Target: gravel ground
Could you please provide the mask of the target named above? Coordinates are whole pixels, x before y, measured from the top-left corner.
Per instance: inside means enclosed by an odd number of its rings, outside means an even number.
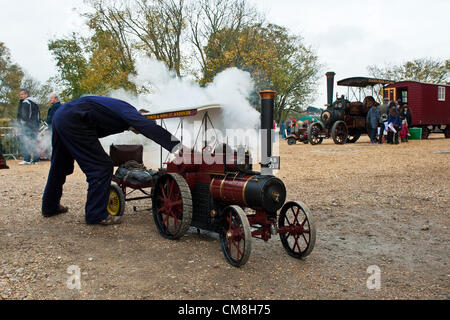
[[[325,299],[449,299],[450,287],[449,253],[450,245],[450,141],[441,135],[432,135],[429,141],[413,141],[398,146],[369,144],[366,136],[354,145],[336,146],[329,139],[319,146],[281,144],[282,170],[278,173],[288,187],[288,200],[301,200],[312,209],[317,229],[317,243],[312,253],[304,262],[287,256],[277,236],[266,243],[255,239],[249,262],[241,269],[233,268],[225,261],[216,235],[204,232],[199,235],[193,229],[179,241],[173,242],[164,239],[158,234],[150,212],[132,212],[133,205],[145,208],[152,205],[145,201],[127,204],[124,222],[117,226],[88,226],[84,224],[84,207],[87,189],[84,175],[79,169],[67,179],[62,203],[70,207],[68,214],[44,220],[40,214],[41,195],[45,186],[49,163],[44,161],[35,166],[19,166],[17,161],[8,161],[11,170],[0,170],[0,299],[270,299],[274,300]],[[367,287],[369,266],[377,266],[381,272],[381,289],[371,290]],[[69,266],[77,266],[81,273],[81,289],[71,289],[67,286]]]

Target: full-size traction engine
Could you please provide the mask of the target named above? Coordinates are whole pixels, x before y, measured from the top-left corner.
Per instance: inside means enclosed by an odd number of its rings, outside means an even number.
[[[262,157],[261,172],[253,171],[248,152],[243,157],[226,145],[221,145],[213,150],[204,149],[203,152],[179,153],[172,162],[168,163],[166,169],[162,169],[154,176],[151,194],[154,220],[158,230],[163,237],[172,240],[180,239],[187,233],[190,227],[214,232],[219,234],[223,252],[228,262],[235,267],[241,267],[248,261],[252,246],[252,238],[268,241],[273,235],[279,235],[283,245],[288,254],[299,259],[308,256],[314,248],[316,235],[310,211],[306,205],[301,202],[286,202],[286,188],[283,182],[272,174],[277,157],[272,157],[272,128],[275,91],[264,91],[260,93],[261,99]],[[209,152],[217,160],[211,165],[202,160],[205,152]],[[128,185],[116,180],[124,194]]]

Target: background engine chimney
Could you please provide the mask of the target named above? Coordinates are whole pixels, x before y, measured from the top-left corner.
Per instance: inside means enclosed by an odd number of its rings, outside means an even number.
[[[333,72],[328,72],[327,74],[326,72],[327,82],[327,102],[328,106],[331,106],[333,102],[334,81],[334,78],[336,74]]]

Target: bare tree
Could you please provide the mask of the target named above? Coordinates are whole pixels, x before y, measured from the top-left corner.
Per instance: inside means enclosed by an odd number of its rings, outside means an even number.
[[[119,41],[127,58],[132,62],[132,49],[138,49],[143,51],[149,56],[166,63],[168,67],[179,75],[182,67],[181,40],[183,30],[185,26],[185,9],[184,0],[140,0],[132,1],[92,0],[86,0],[94,9],[95,13],[87,14],[91,22],[91,27],[97,24],[111,32]]]
[[[134,70],[134,62],[132,50],[133,43],[127,35],[127,31],[121,17],[121,9],[114,7],[115,1],[103,0],[86,0],[85,2],[91,5],[95,12],[93,13],[87,13],[83,15],[89,19],[88,25],[91,29],[97,32],[100,30],[109,32],[114,38],[122,53],[121,58],[121,65],[124,70]]]
[[[191,5],[189,10],[190,30],[189,40],[197,52],[197,59],[203,74],[205,73],[207,66],[207,58],[205,53],[209,40],[215,38],[217,33],[226,28],[232,34],[238,32],[247,26],[263,22],[263,19],[255,8],[251,7],[245,0],[199,0]]]

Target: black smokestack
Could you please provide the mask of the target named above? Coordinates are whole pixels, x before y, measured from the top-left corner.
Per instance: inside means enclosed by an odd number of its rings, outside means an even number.
[[[333,102],[334,81],[334,78],[336,74],[333,72],[328,72],[327,74],[326,72],[327,82],[327,95],[328,99],[327,102],[328,106],[331,106]]]
[[[270,159],[269,159],[272,155],[272,134],[274,114],[274,100],[277,92],[270,90],[265,90],[260,92],[261,102],[261,128],[262,132],[261,157],[261,165],[263,169],[263,175],[264,173],[264,168],[268,168],[270,163]]]

